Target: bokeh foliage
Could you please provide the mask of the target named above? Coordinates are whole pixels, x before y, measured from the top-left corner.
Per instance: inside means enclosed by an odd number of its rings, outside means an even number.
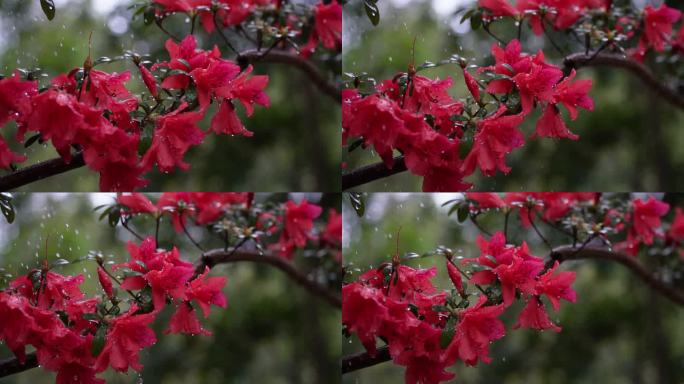
[[[507,336],[491,345],[492,363],[467,367],[460,361],[451,369],[458,376],[452,383],[469,384],[481,383],[534,384],[606,383],[611,384],[636,383],[677,383],[684,380],[684,310],[653,292],[625,268],[616,263],[584,260],[563,263],[560,269],[577,271],[577,279],[574,286],[578,296],[577,304],[564,303],[559,312],[551,314],[551,319],[563,328],[561,333],[510,329],[522,307],[518,302],[502,318],[506,326]],[[441,245],[451,248],[457,257],[471,258],[480,254],[474,239],[480,232],[471,222],[459,223],[455,214],[447,216],[448,209],[439,206],[456,194],[375,194],[366,194],[366,214],[360,219],[345,197],[343,201],[344,228],[343,233],[343,250],[348,273],[344,281],[352,281],[362,272],[389,260],[398,248],[400,256],[413,252],[421,254],[434,250]],[[403,380],[404,368],[387,362],[343,376],[343,383],[397,383]],[[522,230],[517,214],[510,218],[509,235],[515,245],[527,240],[534,255],[547,257],[549,251],[532,229]],[[406,260],[407,265],[426,268],[436,266],[439,271],[435,286],[445,289],[452,288],[443,258],[425,257]],[[489,231],[503,230],[503,214],[488,213],[477,220]],[[355,336],[343,342],[343,355],[365,351]],[[568,242],[552,230],[542,226],[545,235],[555,246]],[[668,202],[684,207],[684,195],[666,195]]]
[[[214,308],[208,320],[202,320],[206,328],[214,333],[210,336],[162,335],[172,314],[168,307],[153,324],[159,343],[140,353],[144,369],[138,377],[133,371],[127,375],[109,372],[103,375],[109,384],[130,383],[259,383],[275,384],[316,383],[336,383],[340,381],[338,362],[341,346],[341,337],[339,333],[340,312],[294,283],[280,271],[268,266],[248,263],[215,266],[210,275],[228,277],[228,282],[224,291],[229,303],[228,309]],[[5,269],[0,275],[26,273],[28,269],[38,267],[47,253],[50,262],[60,258],[73,261],[93,250],[113,256],[112,261],[121,262],[127,258],[125,243],[133,237],[120,227],[113,229],[92,210],[95,205],[112,202],[113,194],[15,194],[16,221],[10,225],[0,216],[0,266]],[[60,266],[54,271],[64,274],[84,274],[86,278],[83,287],[86,294],[100,294],[95,262],[87,261]],[[199,256],[198,250],[181,235],[175,233],[169,221],[165,219],[160,234],[160,244],[164,246],[177,245],[184,259],[195,261]],[[54,374],[38,368],[0,379],[0,384],[54,383]],[[327,208],[340,206],[339,195],[299,194],[298,198],[305,197],[312,202]],[[138,233],[154,234],[154,220],[134,221]],[[257,200],[280,202],[288,198],[287,194],[257,194]],[[0,360],[13,356],[5,346],[0,344]],[[196,231],[192,236],[203,244],[202,231]],[[304,270],[305,261],[297,260]]]

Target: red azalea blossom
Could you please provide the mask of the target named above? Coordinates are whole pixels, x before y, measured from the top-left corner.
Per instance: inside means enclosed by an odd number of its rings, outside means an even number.
[[[212,333],[202,328],[200,323],[196,315],[195,309],[187,302],[182,302],[178,307],[171,318],[168,329],[163,333],[168,334],[170,333],[175,334],[181,333],[195,335],[201,334],[202,335],[210,336]]]
[[[206,277],[209,272],[209,268],[205,268],[205,271],[190,282],[188,288],[187,294],[189,300],[196,300],[202,311],[205,318],[209,315],[211,310],[210,305],[215,305],[222,308],[227,308],[227,300],[221,291],[227,282],[227,279],[223,277]]]
[[[491,342],[499,339],[505,336],[505,331],[503,323],[497,317],[503,313],[504,309],[503,305],[484,306],[487,301],[487,296],[481,295],[476,305],[462,311],[459,315],[459,321],[455,336],[453,340],[447,348],[447,354],[453,356],[457,356],[468,365],[475,365],[478,360],[488,363],[492,361],[489,355],[489,346]]]
[[[536,296],[529,299],[523,310],[520,314],[517,322],[513,327],[514,329],[521,328],[528,328],[540,330],[550,329],[556,332],[560,332],[561,328],[556,325],[550,320],[546,311],[540,299]]]
[[[642,43],[651,46],[658,52],[662,52],[665,48],[665,43],[672,43],[672,38],[673,24],[677,22],[681,17],[681,11],[667,6],[663,4],[656,8],[649,4],[644,8],[644,33],[642,36]]]
[[[131,193],[133,194],[117,195],[117,202],[122,205],[126,207],[128,213],[134,214],[147,213],[156,213],[158,210],[156,206],[142,193]]]
[[[313,226],[313,220],[319,216],[322,210],[319,206],[309,203],[303,199],[299,205],[291,201],[286,202],[286,209],[284,219],[284,228],[277,246],[282,256],[287,258],[291,258],[295,248],[301,248],[305,246],[307,241],[312,237],[310,233]]]
[[[97,270],[98,275],[98,279],[102,288],[107,295],[109,297],[113,297],[113,286],[110,278],[104,270],[103,267],[99,266]]]
[[[121,372],[126,372],[129,367],[137,371],[141,371],[142,367],[139,361],[139,351],[145,347],[155,344],[157,340],[155,334],[149,327],[150,323],[154,321],[155,317],[155,313],[141,314],[136,314],[138,308],[134,303],[130,308],[127,313],[114,319],[109,326],[104,347],[98,356],[95,365],[95,371],[100,372],[110,366],[115,370]]]
[[[576,293],[571,287],[575,280],[575,272],[565,271],[554,274],[559,264],[557,260],[551,269],[539,277],[535,290],[538,295],[546,295],[555,310],[559,310],[560,306],[560,298],[575,303],[577,298]]]

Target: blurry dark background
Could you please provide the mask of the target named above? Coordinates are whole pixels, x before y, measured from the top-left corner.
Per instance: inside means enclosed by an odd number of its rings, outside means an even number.
[[[684,178],[676,177],[684,164],[684,113],[658,97],[631,74],[617,69],[585,69],[578,71],[578,78],[588,78],[594,81],[592,95],[596,104],[595,112],[581,111],[578,120],[568,123],[569,128],[581,137],[579,141],[542,139],[528,140],[524,146],[506,157],[512,170],[507,176],[500,173],[489,179],[477,172],[465,180],[475,184],[476,190],[493,191],[572,190],[603,190],[616,191],[649,190],[684,191]],[[415,62],[418,66],[427,61],[438,62],[455,54],[471,59],[471,64],[488,65],[491,61],[490,47],[496,41],[480,29],[474,32],[470,30],[469,22],[460,25],[461,14],[453,16],[459,8],[472,6],[475,0],[380,0],[380,25],[373,27],[365,14],[360,0],[350,0],[344,10],[344,40],[343,71],[355,73],[366,72],[377,80],[391,79],[397,72],[406,71],[411,59],[411,44],[416,37]],[[356,188],[368,191],[420,191],[422,178],[404,173]],[[525,23],[523,27],[523,50],[532,54],[543,48],[549,61],[557,65],[562,63],[561,57],[544,37],[535,37]],[[454,64],[422,71],[421,75],[433,78],[453,77],[452,96],[463,97],[467,94],[459,67]],[[345,158],[349,171],[361,165],[379,161],[379,156],[358,149]],[[517,30],[511,21],[503,21],[492,26],[492,31],[506,41],[512,40]],[[567,51],[578,52],[575,40],[556,32],[553,39],[560,44],[569,43]],[[534,131],[537,115],[532,115],[521,129],[527,138]],[[657,65],[655,71],[661,76],[665,65],[683,67],[681,59],[677,62]],[[667,0],[668,6],[684,9],[684,2],[680,0]],[[684,78],[662,80],[672,86]],[[633,4],[642,8],[647,1],[635,0]],[[649,1],[657,6],[663,1]]]
[[[340,153],[339,105],[334,100],[318,91],[299,70],[280,64],[257,64],[254,74],[269,74],[270,82],[267,91],[271,99],[271,108],[257,107],[253,117],[243,120],[247,128],[256,134],[251,138],[209,135],[203,144],[190,150],[185,160],[192,165],[190,170],[163,175],[156,172],[150,173],[148,191],[175,190],[289,191],[294,190],[330,191],[338,190]],[[157,26],[145,26],[141,18],[131,21],[132,11],[126,8],[135,2],[131,0],[56,0],[57,16],[49,22],[42,13],[39,0],[0,0],[0,73],[9,74],[16,68],[41,68],[52,76],[81,66],[88,54],[88,34],[93,31],[93,58],[119,56],[127,49],[150,55],[152,60],[168,60],[168,55],[163,45],[168,38]],[[38,191],[98,191],[98,175],[86,167],[27,186],[23,190]],[[144,88],[137,69],[129,62],[115,62],[97,67],[107,72],[131,70],[133,76],[129,84],[133,93],[142,93]],[[57,157],[53,148],[34,144],[27,152],[19,145],[13,145],[14,149],[30,157],[23,165]],[[202,49],[209,49],[218,43],[224,58],[234,57],[216,33],[210,38],[198,24],[195,34]],[[163,23],[175,36],[187,36],[190,26],[184,15],[175,15]],[[339,62],[325,53],[316,59],[326,73],[340,73]],[[2,130],[4,136],[13,141],[14,128],[9,125]],[[237,49],[253,48],[236,41]],[[214,115],[211,110],[202,128],[207,129],[209,118]]]
[[[449,369],[458,376],[452,383],[467,384],[538,384],[603,383],[607,384],[670,383],[684,383],[684,309],[653,292],[627,269],[617,263],[584,260],[564,263],[559,269],[577,271],[574,287],[579,298],[575,304],[563,302],[559,312],[551,312],[551,319],[563,328],[560,333],[529,330],[511,330],[522,307],[518,302],[505,312],[502,318],[506,326],[506,336],[490,346],[491,363],[468,367],[459,362]],[[389,260],[396,251],[397,234],[400,227],[399,251],[401,255],[411,252],[422,253],[435,250],[440,244],[451,248],[457,256],[468,258],[480,255],[474,239],[480,232],[469,222],[460,225],[455,216],[447,217],[448,208],[441,208],[440,204],[459,195],[455,194],[389,194],[378,193],[366,195],[366,214],[359,219],[346,198],[343,202],[343,250],[348,272],[345,281],[353,281],[362,272]],[[342,376],[344,384],[386,384],[403,382],[404,368],[389,362]],[[549,251],[532,230],[521,230],[517,214],[511,216],[509,234],[516,245],[526,239],[534,255],[546,257]],[[452,286],[442,257],[428,257],[406,261],[406,265],[425,268],[436,266],[439,271],[434,285],[447,290]],[[491,213],[482,216],[478,221],[491,232],[503,229],[503,215]],[[354,335],[343,343],[343,355],[365,351]],[[555,231],[542,227],[546,237],[555,245],[562,245],[566,239],[558,238]],[[684,208],[684,195],[666,195],[666,201]],[[649,263],[646,257],[641,256],[644,263]]]
[[[212,331],[213,336],[162,335],[172,313],[169,307],[161,313],[153,326],[158,338],[157,344],[140,352],[144,369],[138,377],[133,370],[128,375],[109,372],[102,376],[109,384],[176,383],[246,383],[291,384],[338,383],[340,379],[338,362],[341,346],[340,311],[315,297],[274,268],[249,262],[216,266],[209,275],[229,278],[224,293],[228,300],[228,309],[213,308],[209,319],[200,319],[205,329]],[[132,236],[120,227],[114,230],[92,210],[95,205],[112,203],[114,194],[16,194],[17,221],[10,225],[0,216],[0,269],[0,279],[7,273],[16,276],[40,265],[46,253],[45,242],[49,235],[47,252],[51,262],[59,258],[72,261],[87,254],[90,250],[99,250],[118,263],[127,259],[126,243]],[[84,274],[86,278],[82,288],[87,295],[100,293],[95,262],[86,261],[57,267],[54,271],[63,274]],[[193,262],[199,257],[198,250],[181,235],[176,234],[167,220],[160,233],[161,246],[177,245],[183,258]],[[324,206],[326,216],[328,207],[340,207],[339,195],[304,194],[257,194],[257,200],[283,201],[288,198],[305,199]],[[55,375],[39,368],[0,379],[3,384],[54,384]],[[140,233],[154,233],[152,219],[134,220]],[[4,345],[0,345],[0,360],[13,356]],[[202,244],[202,232],[193,230],[194,237]],[[307,263],[299,257],[294,260],[301,265]]]

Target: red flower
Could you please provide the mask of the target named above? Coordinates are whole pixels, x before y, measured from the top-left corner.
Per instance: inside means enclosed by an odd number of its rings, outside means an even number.
[[[507,16],[514,17],[518,16],[519,12],[511,5],[505,0],[479,0],[478,2],[480,7],[486,8],[493,17],[498,17]]]
[[[564,299],[570,302],[575,302],[577,298],[576,293],[571,286],[575,279],[575,272],[569,271],[560,272],[554,275],[554,273],[558,267],[559,264],[557,260],[551,269],[539,277],[535,290],[538,295],[546,295],[556,312],[560,307],[560,299]]]
[[[10,295],[0,290],[0,317],[2,320],[2,327],[0,327],[0,338],[21,362],[24,363],[26,358],[25,347],[30,341],[32,334],[32,330],[36,327],[34,318],[29,314],[29,302],[25,297]]]
[[[110,365],[115,370],[121,372],[125,372],[130,368],[139,371],[143,368],[139,361],[139,351],[145,347],[151,346],[157,342],[154,332],[148,326],[155,320],[155,313],[141,314],[136,314],[138,308],[134,303],[129,309],[127,313],[112,320],[107,333],[104,347],[100,353],[95,364],[95,370],[98,372],[104,371]]]
[[[225,277],[206,277],[209,272],[209,268],[207,267],[204,272],[189,283],[187,294],[188,294],[188,300],[195,300],[199,305],[205,317],[209,316],[211,309],[210,305],[215,305],[222,308],[227,308],[227,300],[221,291],[227,282]]]
[[[16,72],[10,77],[0,79],[0,127],[4,126],[9,120],[14,120],[19,115],[26,114],[30,107],[30,98],[36,95],[38,90],[36,81],[22,81],[18,72]]]
[[[458,291],[458,292],[462,293],[464,292],[462,278],[460,273],[457,268],[453,265],[451,261],[447,260],[446,263],[448,275],[450,279]]]
[[[210,336],[212,333],[202,328],[201,324],[197,318],[195,310],[190,304],[189,302],[182,302],[177,308],[170,320],[168,329],[163,333],[167,334],[171,333],[175,334],[182,333],[193,335],[201,334],[202,335]]]
[[[145,169],[151,169],[156,164],[161,172],[170,172],[176,167],[185,170],[189,168],[189,164],[185,163],[183,160],[184,155],[191,147],[202,143],[205,134],[196,125],[198,121],[202,120],[203,116],[203,112],[183,112],[188,104],[183,103],[174,111],[166,115],[160,117],[157,121],[157,126],[151,146],[142,158],[142,164]]]
[[[548,104],[542,116],[537,123],[535,132],[532,137],[538,137],[567,138],[573,140],[578,140],[579,136],[574,134],[569,130],[561,116],[560,112],[555,104]]]
[[[389,313],[384,304],[385,298],[381,290],[369,287],[357,282],[346,285],[342,287],[342,298],[343,302],[342,315],[342,323],[346,326],[348,331],[357,334],[362,344],[371,356],[375,356],[376,352],[376,337],[387,318]]]
[[[477,165],[484,175],[490,176],[494,175],[497,169],[507,174],[511,169],[505,164],[505,156],[513,150],[524,145],[524,139],[522,134],[517,128],[523,121],[523,115],[513,115],[503,116],[507,111],[507,107],[502,104],[498,111],[492,115],[479,122],[477,131],[475,134],[473,146],[463,163],[462,172],[467,175],[472,174]]]
[[[183,265],[176,265],[166,262],[161,270],[152,270],[143,276],[151,287],[154,307],[156,311],[163,309],[166,303],[167,295],[173,299],[186,300],[186,291],[185,286],[193,274],[194,270],[191,266]]]
[[[479,86],[477,82],[469,72],[464,68],[463,69],[463,73],[465,82],[468,89],[475,101],[479,103],[481,99]]]
[[[0,168],[9,169],[13,163],[18,163],[23,162],[28,158],[24,156],[17,154],[11,151],[11,150],[5,141],[0,137]]]
[[[250,77],[253,68],[250,64],[239,76],[226,85],[216,89],[216,95],[228,99],[234,99],[239,100],[245,109],[247,116],[253,115],[254,103],[266,107],[270,106],[270,100],[268,96],[264,91],[268,84],[269,80],[268,76],[262,75],[254,76]]]
[[[492,362],[489,356],[489,346],[491,342],[499,339],[505,336],[505,331],[503,323],[497,317],[503,313],[504,309],[504,305],[484,306],[487,301],[487,296],[482,295],[476,305],[462,311],[459,315],[459,322],[456,331],[456,335],[448,347],[446,353],[452,357],[457,357],[464,361],[467,365],[475,365],[479,359],[486,363]]]
[[[502,264],[495,268],[494,271],[500,281],[503,295],[504,306],[509,307],[515,299],[516,289],[525,294],[533,294],[535,291],[536,277],[543,269],[544,265],[542,261],[536,258],[531,258],[525,261],[520,257],[516,256],[510,264]]]
[[[322,44],[326,48],[332,50],[341,50],[342,44],[342,6],[335,0],[326,5],[322,2],[317,5],[314,12],[315,23],[314,28],[314,33],[316,37]]]
[[[170,57],[170,61],[156,64],[152,67],[153,71],[157,67],[167,67],[171,70],[180,70],[189,73],[198,68],[207,68],[212,61],[220,59],[221,54],[217,47],[210,51],[198,50],[196,41],[194,35],[188,35],[180,44],[176,44],[173,40],[168,39],[165,45]],[[190,76],[183,74],[166,77],[162,83],[162,87],[168,89],[186,89],[190,84]]]
[[[329,211],[328,221],[325,230],[321,236],[321,240],[325,243],[333,247],[340,247],[342,243],[342,228],[343,222],[342,215],[335,210],[331,208]]]
[[[546,311],[538,296],[534,296],[528,300],[527,304],[520,314],[517,322],[513,327],[513,329],[524,328],[528,328],[540,330],[550,329],[556,332],[560,332],[561,328],[556,325],[550,320]]]
[[[195,68],[190,74],[196,85],[200,108],[204,108],[209,105],[212,97],[214,97],[218,89],[224,87],[237,77],[240,72],[240,68],[237,64],[223,60],[218,59],[210,61],[209,65],[205,68]]]
[[[533,65],[531,71],[524,73],[519,73],[512,78],[519,91],[524,116],[532,111],[535,101],[540,102],[554,102],[555,86],[563,77],[563,72],[557,67],[541,65]]]
[[[211,120],[211,126],[210,130],[217,134],[240,135],[247,137],[252,137],[254,132],[247,130],[238,116],[233,103],[229,100],[221,101],[217,112]]]
[[[29,275],[21,276],[10,282],[10,287],[16,289],[20,294],[34,302],[37,307],[44,309],[64,310],[68,302],[72,300],[79,300],[85,296],[79,287],[84,281],[84,275],[72,276],[64,276],[51,271],[44,272],[34,269],[32,273],[42,273],[39,277],[40,290],[34,289],[32,281]]]
[[[502,208],[506,206],[506,204],[503,200],[498,194],[494,193],[466,193],[466,199],[477,202],[477,207],[484,209],[498,208]]]
[[[287,258],[291,258],[295,248],[301,248],[305,246],[308,239],[312,238],[310,232],[313,227],[313,220],[319,216],[322,210],[320,206],[308,203],[306,200],[302,200],[300,204],[298,205],[292,201],[288,201],[285,206],[284,227],[277,246],[280,251],[281,255]]]
[[[108,297],[113,297],[113,286],[110,278],[101,266],[99,266],[97,270],[98,276],[99,281],[101,286]]]
[[[139,65],[138,67],[141,73],[142,78],[145,85],[150,92],[153,97],[158,98],[158,92],[157,83],[155,78],[149,70],[143,65]]]
[[[681,11],[671,8],[662,3],[658,8],[654,8],[649,3],[644,10],[644,33],[642,36],[642,42],[652,47],[658,52],[664,51],[666,42],[669,45],[672,41],[672,37],[673,25],[681,18]]]
[[[643,243],[649,245],[653,243],[654,237],[660,237],[663,235],[659,232],[661,224],[661,217],[665,215],[669,210],[669,204],[656,199],[651,195],[647,201],[637,199],[633,201],[632,226],[630,232]]]
[[[594,101],[588,94],[592,87],[592,81],[588,79],[580,80],[571,83],[576,75],[576,71],[573,69],[568,77],[562,80],[555,88],[555,98],[556,102],[563,104],[569,112],[572,120],[576,119],[578,115],[577,108],[579,107],[591,111],[594,109]]]
[[[122,205],[126,207],[128,213],[133,214],[141,214],[149,213],[153,214],[157,213],[158,209],[144,194],[140,193],[130,193],[132,194],[118,195],[117,198],[117,202]]]
[[[675,211],[676,212],[670,228],[668,232],[668,236],[676,241],[680,241],[684,240],[684,211],[678,206]]]

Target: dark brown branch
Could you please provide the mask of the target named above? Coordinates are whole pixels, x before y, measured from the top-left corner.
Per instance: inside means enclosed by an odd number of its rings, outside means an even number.
[[[85,162],[82,153],[79,152],[73,156],[71,162],[67,164],[63,159],[57,158],[45,161],[20,169],[16,171],[0,177],[0,191],[9,191],[34,182],[79,168],[85,165]]]
[[[578,69],[585,67],[611,67],[622,68],[629,71],[639,78],[643,83],[652,89],[660,96],[668,102],[677,107],[684,109],[684,95],[679,94],[676,90],[672,89],[657,79],[648,67],[643,64],[625,57],[619,54],[603,53],[597,55],[580,53],[576,53],[568,56],[564,59],[564,65],[567,73],[573,68]]]
[[[393,167],[390,169],[382,162],[377,163],[365,166],[344,174],[342,176],[342,189],[345,190],[359,186],[379,179],[384,178],[406,171],[407,169],[403,156],[394,158]]]
[[[288,275],[294,281],[312,293],[327,301],[331,305],[340,308],[342,307],[342,301],[340,296],[324,286],[310,279],[300,271],[296,267],[293,263],[279,256],[266,253],[262,255],[253,250],[231,249],[226,250],[220,249],[216,249],[205,252],[202,256],[196,267],[196,275],[202,273],[206,267],[212,268],[218,264],[222,264],[238,262],[249,262],[260,263],[270,265],[279,269]]]
[[[366,352],[343,357],[342,362],[342,374],[348,373],[382,363],[391,360],[391,357],[389,352],[389,348],[385,346],[377,349],[376,355],[373,357]]]
[[[652,289],[679,305],[684,305],[684,292],[674,288],[663,281],[657,278],[635,257],[620,252],[612,251],[607,248],[603,248],[594,246],[586,246],[583,248],[573,247],[568,245],[555,248],[551,253],[551,263],[556,260],[562,262],[567,260],[590,259],[608,260],[620,263],[628,268]]]
[[[313,62],[295,53],[282,50],[271,50],[266,53],[255,50],[251,50],[240,53],[239,57],[247,60],[251,63],[265,62],[268,63],[278,63],[291,65],[299,69],[306,74],[319,89],[339,103],[341,103],[341,90],[333,83],[329,81]]]
[[[35,353],[31,353],[26,355],[26,360],[24,364],[21,364],[18,359],[14,358],[4,360],[0,361],[0,378],[4,377],[25,371],[37,367],[38,365],[37,357]]]

